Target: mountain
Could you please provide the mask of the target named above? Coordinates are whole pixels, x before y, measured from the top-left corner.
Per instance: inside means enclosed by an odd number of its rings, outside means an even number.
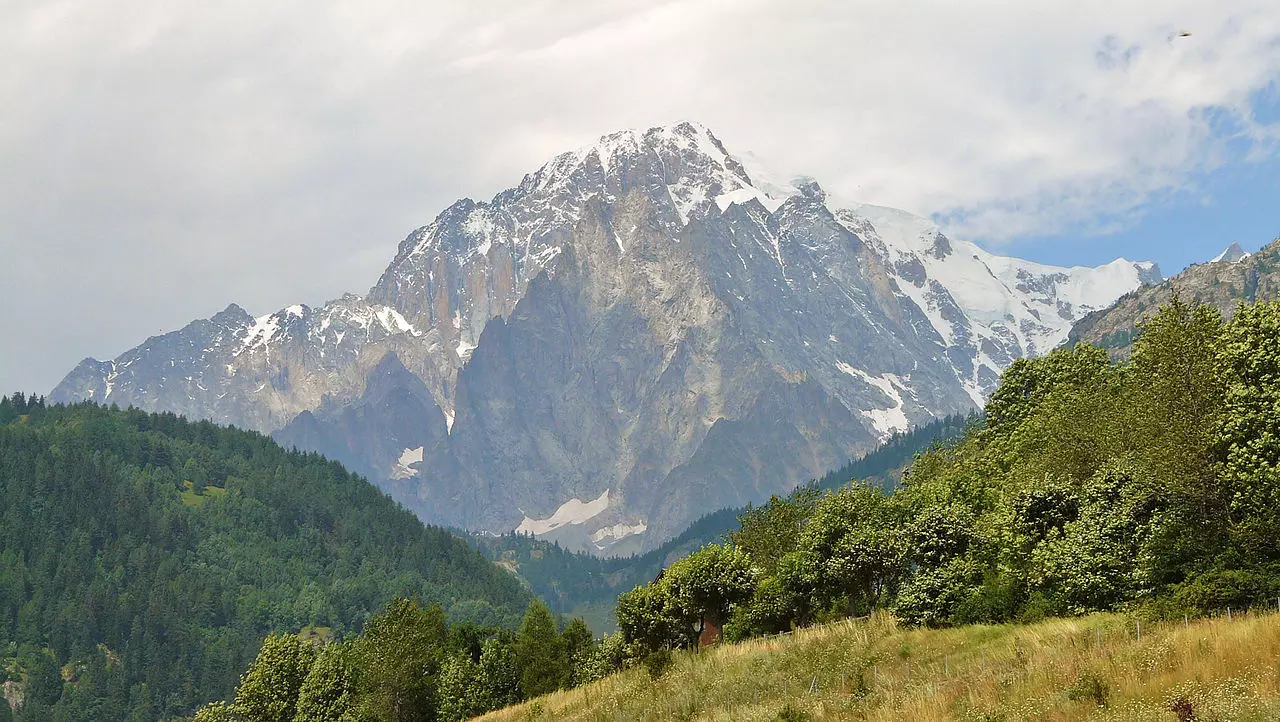
[[[1162,283],[1142,287],[1124,295],[1109,307],[1087,314],[1076,323],[1069,333],[1068,343],[1086,342],[1106,348],[1117,358],[1128,356],[1137,333],[1137,326],[1145,316],[1169,301],[1176,292],[1184,301],[1207,304],[1216,307],[1229,319],[1239,304],[1280,298],[1280,239],[1276,239],[1255,253],[1249,255],[1235,242],[1211,261],[1193,265]]]
[[[734,156],[705,126],[683,123],[641,131],[622,131],[557,157],[487,203],[461,199],[403,241],[390,265],[365,297],[348,295],[315,309],[301,304],[255,319],[236,306],[140,345],[111,361],[85,360],[53,391],[54,400],[90,399],[181,413],[272,433],[281,443],[330,454],[366,474],[428,521],[499,533],[516,529],[556,535],[577,547],[616,555],[651,548],[707,512],[781,494],[914,425],[977,408],[1012,359],[1046,352],[1064,341],[1074,320],[1161,276],[1153,264],[1121,260],[1096,268],[1057,268],[999,256],[945,235],[932,222],[885,207],[836,204],[812,178],[781,181],[746,157]]]
[[[309,628],[312,633],[342,637],[400,595],[444,605],[453,619],[514,627],[531,598],[515,578],[495,566],[459,538],[439,528],[428,527],[369,483],[319,455],[286,451],[261,434],[132,410],[122,412],[97,405],[52,406],[17,395],[0,399],[0,612],[0,671],[8,672],[3,697],[12,704],[22,700],[18,720],[167,720],[192,713],[197,705],[227,696],[268,632]]]

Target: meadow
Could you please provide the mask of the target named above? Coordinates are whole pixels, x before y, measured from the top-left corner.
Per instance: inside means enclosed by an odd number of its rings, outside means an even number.
[[[943,629],[901,628],[888,614],[815,626],[788,634],[676,654],[667,670],[656,680],[642,665],[576,689],[551,694],[478,718],[487,722],[554,720],[593,722],[679,720],[921,720],[1044,720],[1260,722],[1280,718],[1280,616],[1270,611],[1153,624],[1115,613],[1047,620],[1030,624],[975,625]]]

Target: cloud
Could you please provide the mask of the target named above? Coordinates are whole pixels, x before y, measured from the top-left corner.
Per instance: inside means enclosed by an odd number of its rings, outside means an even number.
[[[615,129],[693,118],[709,124],[733,151],[752,151],[782,171],[814,175],[836,196],[935,214],[959,234],[996,241],[1063,231],[1106,232],[1218,165],[1275,157],[1280,129],[1255,111],[1280,74],[1280,13],[1271,2],[1006,2],[648,1],[492,0],[483,3],[130,0],[23,0],[7,4],[0,30],[0,164],[0,278],[9,299],[0,334],[27,341],[0,354],[0,382],[48,387],[83,355],[112,356],[144,337],[237,301],[258,314],[301,300],[313,303],[373,284],[399,239],[459,196],[485,197],[514,183],[553,154]]]

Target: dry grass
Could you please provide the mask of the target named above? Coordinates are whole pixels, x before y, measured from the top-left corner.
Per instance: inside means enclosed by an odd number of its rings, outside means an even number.
[[[656,682],[642,669],[633,669],[579,689],[557,693],[484,716],[485,721],[574,720],[600,722],[679,720],[778,720],[784,707],[802,713],[790,719],[899,721],[904,720],[1034,720],[1179,721],[1179,708],[1187,719],[1227,722],[1280,721],[1280,615],[1255,614],[1246,616],[1142,626],[1140,642],[1136,620],[1115,614],[1050,620],[1030,625],[975,626],[943,630],[900,630],[889,617],[843,622],[799,631],[791,635],[679,655],[670,672]]]

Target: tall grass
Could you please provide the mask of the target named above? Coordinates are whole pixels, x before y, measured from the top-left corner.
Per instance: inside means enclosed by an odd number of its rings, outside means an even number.
[[[1254,614],[1175,623],[1143,624],[1125,616],[1101,614],[1082,618],[1049,620],[1029,625],[982,625],[940,630],[901,629],[887,616],[804,629],[789,635],[679,654],[665,676],[654,681],[644,669],[629,670],[584,687],[550,695],[481,717],[488,722],[571,720],[598,722],[678,720],[777,720],[782,719],[899,721],[906,720],[1057,720],[1153,721],[1190,720],[1236,722],[1280,720],[1280,615]]]

